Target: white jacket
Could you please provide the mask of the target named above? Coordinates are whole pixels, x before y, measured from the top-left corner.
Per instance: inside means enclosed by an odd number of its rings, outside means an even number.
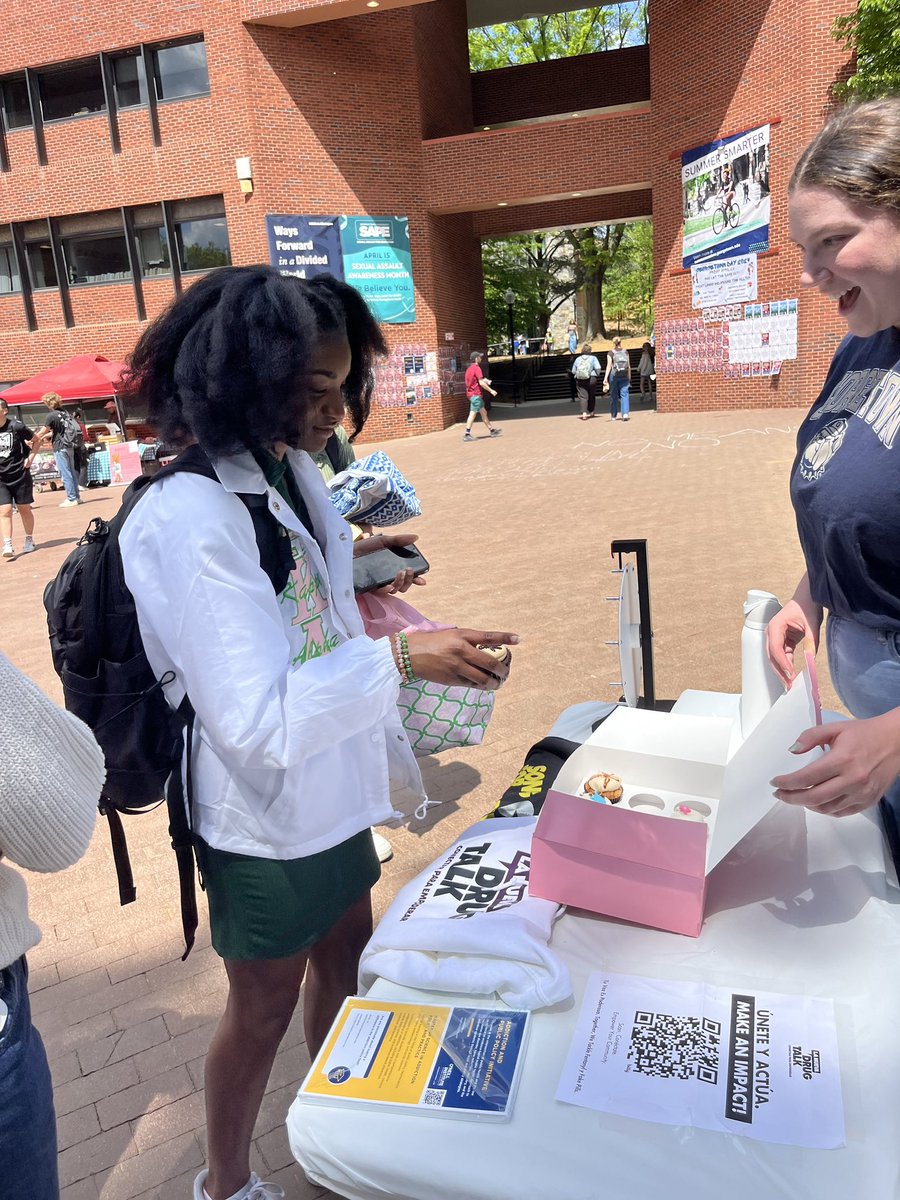
[[[223,850],[276,859],[301,858],[333,846],[365,828],[391,818],[390,779],[423,798],[421,777],[398,716],[399,677],[388,640],[365,637],[352,585],[352,544],[349,529],[332,505],[318,469],[306,452],[288,451],[288,461],[311,514],[318,540],[312,538],[248,453],[215,461],[220,483],[186,472],[149,486],[119,535],[125,578],[135,600],[145,650],[157,677],[172,669],[177,679],[165,692],[174,707],[187,692],[196,713],[194,729],[194,828],[209,845]],[[296,566],[283,593],[277,597],[261,566],[251,518],[236,492],[267,494],[270,513],[291,533]]]

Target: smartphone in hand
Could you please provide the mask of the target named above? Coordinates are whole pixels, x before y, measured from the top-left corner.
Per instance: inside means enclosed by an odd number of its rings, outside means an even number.
[[[371,553],[356,556],[353,561],[353,571],[354,591],[359,594],[391,585],[400,571],[411,568],[415,577],[421,575],[429,570],[429,563],[415,547],[411,545],[392,548],[383,548]]]

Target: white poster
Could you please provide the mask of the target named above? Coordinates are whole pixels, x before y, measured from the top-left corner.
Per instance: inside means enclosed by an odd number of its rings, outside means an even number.
[[[730,321],[723,330],[723,339],[728,351],[728,361],[732,364],[750,364],[755,365],[767,362],[795,359],[797,355],[797,299],[789,299],[760,304],[745,305],[743,321]]]
[[[597,973],[591,975],[556,1097],[568,1103],[649,1121],[722,1131],[762,1141],[825,1149],[844,1145],[843,1109],[833,1005],[830,1000],[716,987],[706,984]]]
[[[701,309],[715,306],[736,304],[756,300],[758,284],[756,253],[733,258],[696,264],[691,267],[692,285],[692,307]]]

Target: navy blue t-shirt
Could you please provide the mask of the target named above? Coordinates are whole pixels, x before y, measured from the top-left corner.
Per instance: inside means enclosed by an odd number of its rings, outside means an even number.
[[[849,336],[839,346],[819,397],[797,433],[797,455],[792,469],[791,493],[813,599],[835,614],[870,627],[900,631],[900,330],[893,327],[865,339]]]

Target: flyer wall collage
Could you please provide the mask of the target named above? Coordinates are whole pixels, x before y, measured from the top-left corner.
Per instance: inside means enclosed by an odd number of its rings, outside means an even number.
[[[396,273],[400,253],[403,303],[382,315],[391,357],[381,370],[367,436],[372,441],[441,429],[465,415],[460,368],[473,348],[484,348],[480,238],[511,232],[653,216],[660,410],[808,405],[840,333],[820,297],[798,296],[795,251],[788,245],[784,191],[795,155],[819,126],[843,53],[826,33],[847,0],[725,0],[714,13],[674,0],[652,0],[650,46],[587,56],[578,66],[539,63],[471,76],[466,27],[479,22],[477,0],[437,0],[371,11],[363,1],[204,0],[189,10],[148,2],[138,18],[124,0],[100,0],[87,25],[75,0],[63,0],[37,28],[23,0],[7,4],[12,33],[0,46],[0,90],[29,84],[32,122],[0,120],[0,242],[13,266],[0,290],[0,380],[9,384],[79,353],[126,356],[146,320],[164,309],[183,281],[166,272],[72,286],[66,304],[59,288],[31,278],[28,255],[13,279],[17,248],[35,223],[221,195],[232,263],[273,262],[282,257],[271,242],[282,218],[344,222],[344,235],[365,230],[354,251],[341,248],[352,275],[382,288],[370,268]],[[138,47],[202,38],[209,74],[209,94],[155,98],[145,93],[64,119],[42,112],[42,74],[63,63],[110,62]],[[692,188],[688,212],[682,172],[741,136],[756,142],[737,161],[739,226],[724,230],[742,258],[754,258],[756,294],[735,298],[720,286],[696,306],[684,237],[702,241],[719,218],[711,185],[722,177],[715,163]],[[746,328],[763,317],[762,306],[795,302],[797,358],[784,350],[743,361],[748,338],[786,332]],[[767,249],[762,236],[744,237],[749,213],[768,205]],[[403,373],[404,359],[427,355],[429,379]],[[718,273],[733,259],[720,252],[704,264]],[[363,244],[380,226],[390,229],[378,246]],[[803,60],[803,72],[785,71],[785,62]],[[734,306],[760,303],[759,317]]]

